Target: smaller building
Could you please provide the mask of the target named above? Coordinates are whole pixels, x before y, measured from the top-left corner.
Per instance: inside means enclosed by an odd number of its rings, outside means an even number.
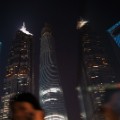
[[[109,32],[111,36],[114,40],[118,46],[119,48],[120,46],[120,21],[108,29],[108,33]]]
[[[116,68],[117,71],[116,71],[119,76],[119,80],[120,78],[120,76],[118,71],[120,71],[120,54],[119,56],[120,52],[120,21],[118,22],[108,29],[107,32],[108,33],[107,36],[109,40],[108,42],[110,42],[111,46],[112,51],[111,49],[111,51],[114,55],[114,61],[113,59],[114,63],[115,64],[116,64],[115,68]]]

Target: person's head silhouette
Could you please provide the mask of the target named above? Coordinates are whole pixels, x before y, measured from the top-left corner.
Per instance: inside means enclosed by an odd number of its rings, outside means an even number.
[[[10,102],[10,106],[12,113],[12,119],[15,120],[43,120],[44,118],[44,113],[40,105],[38,100],[37,100],[35,96],[34,96],[30,93],[20,93],[22,94],[17,94],[11,98]]]

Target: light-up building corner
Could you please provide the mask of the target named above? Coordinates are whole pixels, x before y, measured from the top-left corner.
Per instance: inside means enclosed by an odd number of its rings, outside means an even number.
[[[120,21],[107,30],[108,32],[114,40],[118,46],[119,48],[120,46]]]

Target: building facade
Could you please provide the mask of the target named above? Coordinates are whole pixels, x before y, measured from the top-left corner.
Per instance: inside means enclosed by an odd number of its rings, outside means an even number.
[[[2,98],[3,111],[1,112],[3,113],[2,118],[4,120],[10,120],[10,114],[9,103],[10,97],[17,93],[25,92],[29,92],[33,93],[34,91],[34,80],[33,59],[33,35],[27,31],[24,22],[23,25],[21,29],[17,31],[15,39],[12,42],[12,44],[10,48],[10,52],[8,58],[8,63],[6,67],[6,75],[4,80],[3,93],[4,94]]]
[[[118,72],[120,69],[119,70],[120,66],[120,55],[119,57],[120,49],[120,21],[115,24],[111,26],[113,27],[110,27],[107,31],[109,39],[109,43],[110,42],[113,49],[113,51],[112,49],[113,53],[115,56],[116,61],[118,61],[116,67],[117,68],[118,66]]]
[[[40,96],[40,101],[42,106],[45,111],[46,115],[45,116],[45,120],[67,120],[67,115],[64,100],[63,91],[61,86],[59,73],[58,70],[56,58],[55,45],[53,36],[51,28],[49,25],[46,25],[43,29],[41,33],[41,41],[40,58],[40,88],[39,92]]]
[[[79,32],[80,48],[80,67],[78,87],[77,86],[79,101],[80,99],[80,116],[81,120],[104,120],[104,116],[102,114],[101,109],[103,105],[104,100],[104,96],[107,89],[115,89],[118,84],[119,86],[119,82],[113,69],[110,63],[109,57],[107,55],[105,49],[104,43],[101,37],[97,36],[96,34],[92,32],[90,25],[89,27],[89,22],[86,21],[82,19],[83,20],[78,21],[77,28]]]

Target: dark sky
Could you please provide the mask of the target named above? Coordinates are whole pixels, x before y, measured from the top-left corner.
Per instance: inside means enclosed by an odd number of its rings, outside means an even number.
[[[15,36],[16,31],[21,27],[23,21],[25,21],[28,30],[33,33],[35,37],[36,49],[36,58],[38,58],[39,52],[39,45],[36,43],[39,43],[40,34],[41,30],[44,25],[45,21],[46,22],[50,23],[53,27],[56,43],[57,58],[60,72],[61,76],[61,80],[65,95],[66,104],[69,117],[69,120],[79,120],[78,103],[76,94],[75,89],[77,79],[78,59],[78,35],[76,29],[76,22],[79,17],[83,17],[90,21],[92,26],[96,31],[103,32],[113,24],[120,20],[119,12],[120,10],[119,3],[116,2],[118,1],[112,0],[108,0],[110,1],[104,0],[68,0],[24,0],[1,0],[0,3],[0,39],[3,43],[3,57],[3,61],[2,62],[4,66],[6,64],[7,56],[9,48],[11,41]]]

